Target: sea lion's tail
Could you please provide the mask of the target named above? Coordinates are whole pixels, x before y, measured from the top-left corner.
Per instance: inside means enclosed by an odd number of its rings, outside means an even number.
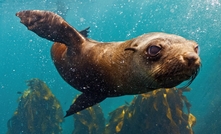
[[[75,48],[77,46],[82,43],[87,39],[74,28],[69,25],[63,18],[58,15],[48,11],[32,10],[25,10],[27,11],[23,11],[16,13],[16,17],[17,16],[21,19],[21,23],[23,23],[27,28],[35,33],[41,37],[42,37],[54,42],[58,42],[66,44],[68,46],[72,46],[73,44]]]

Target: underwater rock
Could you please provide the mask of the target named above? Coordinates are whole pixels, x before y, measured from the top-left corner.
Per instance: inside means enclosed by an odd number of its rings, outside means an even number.
[[[75,114],[74,115],[74,122],[75,128],[72,134],[102,134],[104,132],[105,124],[105,120],[104,115],[100,106],[97,104],[82,111],[78,112]]]
[[[161,89],[151,92],[144,94],[136,96],[129,106],[127,105],[118,108],[111,113],[110,114],[110,118],[109,122],[106,126],[104,134],[126,134],[124,133],[131,134],[138,133],[143,134],[150,133],[161,134],[159,133],[182,134],[192,134],[194,133],[192,129],[196,122],[196,118],[190,113],[190,104],[187,99],[182,93],[184,91],[190,91],[190,88],[176,89],[178,88],[173,88],[169,89]],[[183,113],[184,105],[185,103],[187,113]]]
[[[61,106],[59,102],[44,82],[38,79],[32,79],[28,81],[27,82],[28,89],[24,91],[22,95],[19,99],[19,104],[17,109],[11,119],[9,119],[7,124],[8,130],[7,134],[16,134],[20,133],[25,134],[60,134],[62,131],[61,124],[63,121],[63,112]]]

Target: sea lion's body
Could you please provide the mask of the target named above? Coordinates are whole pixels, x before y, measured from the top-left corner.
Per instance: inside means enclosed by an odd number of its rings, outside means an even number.
[[[79,32],[71,26],[59,16],[49,12],[34,10],[32,11],[23,11],[16,14],[17,16],[21,18],[21,22],[25,25],[32,31],[42,37],[55,42],[52,47],[51,52],[51,56],[58,71],[64,80],[82,93],[67,112],[67,116],[75,113],[95,104],[100,102],[106,98],[109,97],[143,93],[154,90],[158,88],[166,88],[175,86],[186,80],[190,79],[190,84],[196,76],[200,66],[200,59],[197,53],[198,46],[195,42],[187,40],[185,38],[175,35],[163,33],[155,33],[145,34],[136,38],[122,42],[118,42],[102,43],[86,38],[85,31]]]
[[[126,52],[119,42],[114,45],[102,43],[99,44],[92,42],[86,43],[82,46],[82,51],[78,54],[74,56],[64,58],[63,54],[67,49],[64,44],[56,43],[53,45],[51,53],[55,65],[63,79],[78,90],[82,92],[96,92],[99,90],[105,90],[102,92],[106,92],[107,97],[113,96],[117,96],[127,94],[137,94],[130,91],[131,85],[127,83],[132,83],[131,78],[133,71],[127,63],[131,60],[128,56],[130,52]],[[123,52],[121,55],[116,55],[113,53],[119,53]],[[127,88],[128,92],[123,89]],[[117,52],[111,50],[117,50]],[[138,86],[132,86],[137,88]]]
[[[139,74],[138,70],[134,70],[133,63],[133,56],[131,55],[132,51],[125,51],[125,48],[128,48],[129,46],[128,42],[104,43],[98,43],[92,41],[82,45],[82,49],[81,53],[74,56],[66,57],[63,54],[68,50],[64,44],[57,43],[53,44],[51,52],[54,63],[58,71],[65,81],[67,81],[70,85],[74,87],[78,90],[82,92],[99,92],[99,90],[103,90],[102,92],[106,94],[107,97],[135,94],[147,92],[147,89],[143,87],[148,87],[148,85],[144,85],[149,82],[143,83],[143,77]]]

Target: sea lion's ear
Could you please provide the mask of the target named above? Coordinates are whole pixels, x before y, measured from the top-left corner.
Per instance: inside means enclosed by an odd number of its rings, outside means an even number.
[[[135,52],[139,50],[138,49],[137,47],[138,47],[137,43],[132,40],[129,40],[127,43],[130,45],[128,47],[123,50],[127,51],[129,51],[127,50]]]
[[[17,16],[21,19],[21,23],[23,23],[27,28],[35,33],[41,37],[45,38],[51,41],[56,42],[64,43],[66,45],[71,47],[73,46],[76,48],[83,43],[86,39],[83,35],[80,34],[77,30],[72,27],[61,17],[56,14],[47,11],[33,10],[25,10],[27,11],[23,11],[16,13],[16,17]],[[86,35],[84,30],[83,32],[86,36],[87,34]]]
[[[128,47],[130,48],[126,48],[123,50],[128,51],[129,50],[135,52],[137,51],[137,49],[132,47]]]

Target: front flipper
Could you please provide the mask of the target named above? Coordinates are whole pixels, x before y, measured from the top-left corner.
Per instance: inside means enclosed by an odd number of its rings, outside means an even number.
[[[32,10],[25,10],[27,11],[23,11],[16,13],[16,17],[17,16],[21,19],[21,23],[22,23],[30,30],[34,32],[39,36],[47,39],[51,41],[56,42],[63,43],[68,46],[74,46],[75,48],[82,44],[86,39],[83,35],[82,35],[75,29],[68,24],[63,18],[56,14],[48,11]]]
[[[68,111],[66,111],[66,113],[65,117],[69,116],[78,112],[94,105],[102,101],[106,98],[106,95],[100,94],[84,93],[83,93],[79,96],[78,96],[74,103],[71,105]]]

